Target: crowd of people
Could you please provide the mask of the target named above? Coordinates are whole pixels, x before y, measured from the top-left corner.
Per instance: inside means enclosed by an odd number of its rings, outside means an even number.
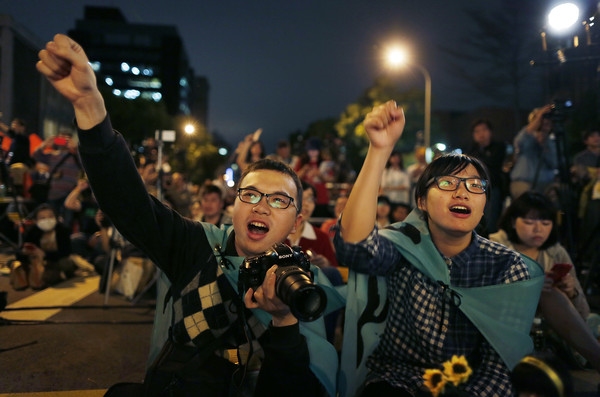
[[[535,318],[542,318],[547,329],[585,359],[589,366],[600,373],[600,345],[584,287],[594,287],[600,239],[600,130],[592,129],[582,135],[586,148],[574,157],[569,181],[560,181],[550,105],[534,110],[514,140],[514,157],[507,156],[507,145],[494,139],[491,122],[480,118],[471,124],[472,146],[462,154],[441,154],[427,163],[425,147],[415,148],[414,163],[405,167],[403,154],[394,148],[404,129],[404,113],[392,100],[373,109],[363,121],[370,145],[360,172],[355,176],[319,138],[308,138],[302,153],[292,153],[289,141],[278,142],[276,152],[267,156],[258,130],[238,144],[236,161],[241,173],[234,190],[218,178],[198,186],[187,181],[185,175],[156,162],[156,142],[145,142],[144,155],[134,160],[124,139],[114,131],[84,51],[68,37],[59,34],[41,51],[37,69],[74,105],[78,143],[70,130],[34,143],[20,118],[2,129],[12,142],[5,148],[3,182],[10,180],[15,194],[36,201],[36,209],[26,218],[0,224],[4,235],[24,234],[12,267],[11,281],[14,288],[43,288],[75,275],[83,259],[103,275],[118,229],[122,258],[142,258],[162,270],[167,280],[170,298],[158,303],[157,322],[171,331],[161,339],[153,341],[153,349],[162,351],[151,361],[144,384],[116,384],[106,395],[229,395],[241,391],[262,395],[334,395],[337,389],[344,395],[422,396],[441,393],[443,384],[434,382],[431,371],[460,356],[469,373],[454,383],[466,396],[509,396],[533,387],[510,370],[544,369],[545,350],[533,358],[530,328]],[[245,258],[264,254],[277,243],[301,246],[314,268],[314,282],[325,290],[330,302],[322,319],[301,325],[281,296],[277,263],[265,270],[262,285],[240,292],[237,271]],[[565,183],[578,189],[577,216],[572,226],[579,244],[565,248],[560,241],[562,198],[551,193]],[[352,182],[352,188],[335,195],[327,183]],[[226,352],[233,350],[246,353],[234,360]],[[34,197],[35,185],[43,185],[42,194]],[[342,285],[347,284],[345,299],[339,299]],[[13,171],[14,164],[23,164],[24,172]],[[587,282],[579,282],[585,267]],[[183,365],[172,364],[188,356]]]

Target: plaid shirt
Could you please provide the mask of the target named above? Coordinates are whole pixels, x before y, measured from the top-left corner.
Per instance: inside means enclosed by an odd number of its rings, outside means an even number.
[[[414,392],[423,387],[423,376],[425,369],[441,368],[441,363],[450,359],[454,355],[465,355],[473,371],[468,383],[460,387],[473,396],[511,396],[512,392],[508,368],[470,320],[447,298],[443,287],[420,272],[407,261],[390,241],[380,236],[376,227],[366,239],[356,244],[345,243],[337,231],[334,241],[338,259],[358,272],[386,277],[390,307],[385,331],[381,338],[378,346],[366,363],[371,372],[366,382],[385,381],[396,387]],[[499,244],[492,242],[473,233],[472,243],[463,251],[452,258],[443,257],[449,268],[451,284],[458,287],[474,287],[513,282],[529,278],[528,269],[517,253]]]

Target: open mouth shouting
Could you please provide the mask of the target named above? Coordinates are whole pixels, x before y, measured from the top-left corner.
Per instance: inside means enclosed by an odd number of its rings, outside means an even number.
[[[260,239],[264,236],[269,232],[269,228],[266,223],[265,223],[261,221],[256,221],[256,220],[248,223],[247,228],[249,236],[252,239]]]
[[[469,207],[462,205],[454,205],[449,208],[450,212],[460,216],[467,216],[471,214],[471,210]]]

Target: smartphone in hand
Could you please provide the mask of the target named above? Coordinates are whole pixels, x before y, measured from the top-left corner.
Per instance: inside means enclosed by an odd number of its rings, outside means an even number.
[[[556,265],[555,263],[551,269],[552,275],[554,282],[554,283],[558,282],[570,271],[573,266],[572,264],[568,263],[556,263]]]

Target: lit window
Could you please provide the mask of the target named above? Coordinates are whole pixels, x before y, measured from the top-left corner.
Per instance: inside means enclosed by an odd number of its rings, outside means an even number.
[[[122,62],[121,65],[121,70],[124,72],[128,72],[130,69],[130,67],[128,63],[124,62]]]
[[[128,99],[135,99],[140,96],[140,91],[138,90],[128,89],[130,90],[126,90],[123,96]]]
[[[132,74],[136,75],[136,76],[140,74],[140,72],[139,68],[135,67],[132,67],[131,70]]]
[[[107,77],[105,78],[105,82],[108,86],[112,86],[114,82],[112,78],[111,77]]]

